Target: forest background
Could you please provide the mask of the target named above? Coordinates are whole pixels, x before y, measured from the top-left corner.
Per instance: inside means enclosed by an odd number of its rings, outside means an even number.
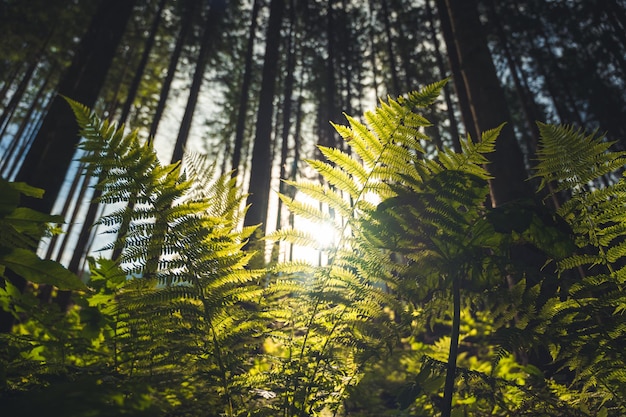
[[[58,227],[63,233],[44,239],[38,249],[39,257],[58,261],[87,282],[90,255],[117,259],[123,252],[114,233],[103,237],[96,219],[118,208],[90,202],[103,192],[93,187],[107,173],[95,171],[83,176],[89,151],[79,147],[79,125],[64,97],[81,102],[103,118],[138,129],[139,139],[154,145],[162,161],[180,162],[186,150],[206,154],[216,178],[232,175],[238,187],[248,196],[239,202],[250,206],[239,221],[246,226],[260,225],[261,236],[295,225],[277,191],[289,198],[303,197],[278,179],[322,181],[324,176],[304,160],[328,157],[317,145],[350,153],[349,140],[330,123],[346,124],[345,114],[358,116],[378,106],[378,98],[395,97],[450,77],[439,98],[422,114],[432,123],[423,125],[423,132],[433,140],[423,143],[426,159],[446,148],[461,153],[463,137],[480,138],[481,134],[506,122],[488,166],[490,204],[495,208],[532,196],[540,184],[527,181],[536,163],[541,130],[535,122],[571,125],[590,131],[598,130],[615,142],[613,150],[625,151],[626,7],[620,0],[559,1],[389,0],[374,1],[314,0],[229,1],[211,0],[10,1],[0,1],[1,55],[0,168],[3,178],[46,190],[42,198],[22,198],[23,204],[40,212],[58,214],[65,220]],[[250,245],[260,251],[250,264],[258,269],[303,255],[307,261],[323,265],[328,259],[322,250],[301,251],[286,241],[278,246],[264,243],[252,235]],[[54,299],[63,311],[69,308],[71,293],[44,286],[34,291],[45,304]],[[407,409],[408,405],[378,386],[376,393],[381,409]],[[448,317],[422,336],[427,340],[443,340],[452,317]],[[5,312],[1,322],[3,332],[16,331],[16,316]],[[31,288],[21,276],[7,278],[21,294]],[[368,406],[342,403],[345,414]],[[425,379],[421,363],[405,366]],[[597,183],[609,187],[616,179],[608,174]],[[554,371],[542,354],[540,372]],[[295,226],[310,232],[309,224],[301,220]],[[419,398],[422,388],[405,396]],[[600,413],[619,412],[609,406]]]

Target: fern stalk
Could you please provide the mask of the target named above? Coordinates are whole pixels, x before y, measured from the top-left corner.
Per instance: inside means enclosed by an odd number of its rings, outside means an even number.
[[[460,311],[461,307],[460,294],[460,279],[452,279],[453,305],[453,316],[450,345],[447,365],[446,368],[446,376],[444,388],[444,396],[442,410],[442,417],[451,417],[452,402],[454,391],[454,387],[456,372],[456,365],[458,354],[458,350],[460,327]]]

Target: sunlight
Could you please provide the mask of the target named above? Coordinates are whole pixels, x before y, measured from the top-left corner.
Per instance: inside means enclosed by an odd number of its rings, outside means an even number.
[[[292,255],[294,260],[301,260],[313,265],[325,265],[327,261],[327,252],[338,244],[340,239],[339,233],[335,226],[329,223],[314,222],[306,219],[297,218],[295,222],[295,227],[300,230],[309,234],[314,238],[317,244],[318,248],[298,246],[294,245]]]

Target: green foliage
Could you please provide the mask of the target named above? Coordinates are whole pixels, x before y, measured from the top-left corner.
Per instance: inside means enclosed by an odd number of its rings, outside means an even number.
[[[103,120],[78,103],[68,100],[80,125],[88,173],[99,177],[100,200],[114,207],[98,221],[119,238],[103,249],[120,249],[119,259],[91,259],[88,289],[58,275],[58,266],[33,258],[36,241],[55,218],[19,209],[19,193],[36,196],[41,193],[22,184],[0,183],[0,263],[36,282],[84,290],[74,296],[75,305],[64,315],[52,305],[40,303],[33,292],[20,293],[6,281],[0,297],[4,309],[28,317],[11,334],[3,335],[1,389],[2,407],[13,415],[40,414],[63,398],[89,399],[63,410],[66,415],[102,415],[355,416],[511,416],[616,416],[625,414],[624,299],[624,178],[603,187],[598,178],[615,176],[624,164],[626,153],[610,151],[605,139],[568,128],[540,124],[542,139],[536,175],[551,192],[570,197],[555,211],[538,201],[514,201],[494,209],[487,205],[489,175],[484,167],[497,144],[498,128],[483,133],[480,141],[462,140],[460,154],[444,148],[433,154],[426,152],[428,120],[420,114],[436,99],[444,81],[394,100],[390,98],[360,121],[347,115],[348,126],[334,125],[351,149],[318,148],[327,160],[307,163],[324,180],[322,184],[303,180],[287,183],[296,189],[295,197],[279,196],[293,214],[334,232],[323,241],[304,230],[282,229],[265,238],[287,244],[310,247],[320,253],[321,266],[297,260],[254,271],[248,264],[253,254],[243,249],[255,228],[241,228],[243,198],[230,174],[220,177],[204,157],[191,157],[183,164],[161,166],[151,145]]]
[[[264,379],[276,397],[270,404],[271,409],[280,410],[282,415],[297,416],[320,415],[324,410],[337,412],[351,387],[359,382],[366,364],[392,348],[396,342],[403,309],[391,291],[398,285],[396,277],[382,266],[386,255],[373,250],[366,236],[368,223],[376,209],[376,202],[392,193],[389,182],[400,181],[405,163],[410,163],[416,158],[415,149],[421,149],[419,140],[426,137],[418,130],[428,124],[426,119],[414,112],[412,108],[422,108],[433,102],[443,82],[397,100],[389,99],[373,112],[365,113],[366,125],[348,116],[350,127],[335,126],[354,151],[353,155],[326,147],[319,148],[328,161],[307,161],[326,180],[324,185],[306,181],[287,182],[308,197],[323,204],[327,210],[281,195],[282,201],[294,214],[332,228],[338,241],[322,246],[314,236],[298,230],[283,229],[269,236],[293,244],[312,247],[323,252],[328,261],[325,265],[313,268],[309,265],[298,263],[276,266],[276,273],[289,275],[279,277],[269,288],[276,295],[278,308],[273,313],[278,322],[270,337],[279,353],[269,363],[270,369]]]
[[[545,332],[550,344],[553,357],[574,373],[573,384],[590,397],[599,396],[602,401],[614,401],[621,413],[626,412],[626,375],[623,364],[626,359],[623,348],[626,338],[626,324],[623,313],[626,300],[624,292],[626,219],[623,208],[626,201],[626,182],[623,176],[611,185],[599,187],[601,178],[622,169],[626,161],[626,153],[608,151],[612,144],[596,134],[587,135],[572,128],[539,124],[542,139],[536,175],[542,179],[542,186],[554,183],[553,192],[565,190],[571,192],[570,198],[556,211],[571,226],[578,251],[558,261],[560,277],[567,295],[564,299],[554,299],[544,307]]]

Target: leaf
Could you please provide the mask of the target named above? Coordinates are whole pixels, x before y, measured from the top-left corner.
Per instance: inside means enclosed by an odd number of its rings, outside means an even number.
[[[19,232],[26,233],[39,233],[44,226],[45,228],[45,223],[63,223],[64,221],[63,216],[45,214],[25,207],[18,207],[11,213],[4,218]]]
[[[19,193],[14,186],[14,184],[0,178],[0,217],[3,217],[12,212],[18,206],[20,199]]]
[[[34,253],[25,249],[16,248],[5,254],[0,255],[0,264],[5,266],[29,281],[36,283],[53,285],[63,290],[74,290],[86,288],[85,284],[74,274],[58,263],[50,260],[42,260]]]

